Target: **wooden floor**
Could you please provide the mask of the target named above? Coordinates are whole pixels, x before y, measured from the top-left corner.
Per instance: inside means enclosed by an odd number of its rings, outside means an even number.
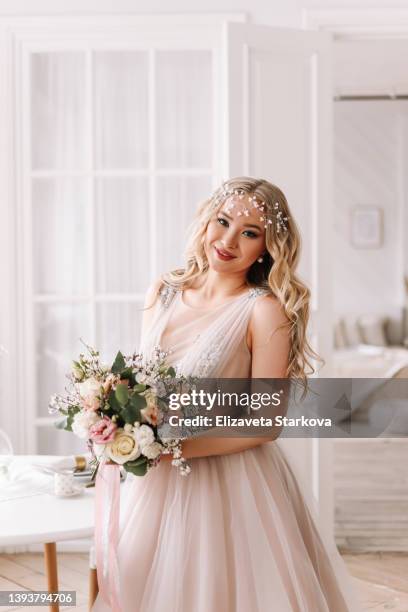
[[[408,551],[408,475],[406,467],[408,462],[408,445],[406,439],[385,439],[334,439],[333,475],[335,506],[335,537],[337,546],[355,552],[366,551]]]
[[[26,554],[0,555],[0,590],[47,590],[44,570],[43,554]],[[88,582],[89,560],[88,554],[78,554],[58,553],[58,568],[59,590],[76,590],[76,611],[84,612],[88,611]],[[17,610],[26,611],[31,609],[39,612],[48,610],[48,607],[37,607],[26,606],[19,608],[0,607],[1,612],[8,610]],[[64,606],[60,607],[61,611],[72,609]]]
[[[383,610],[391,610],[395,612],[408,612],[408,553],[368,553],[364,554],[343,554],[344,559],[354,579],[360,599],[362,610],[378,611]],[[19,554],[17,555],[0,555],[0,590],[46,589],[42,554]],[[82,612],[87,611],[88,587],[88,554],[78,554],[58,553],[58,560],[60,590],[75,590],[77,594],[77,603],[75,610]],[[8,610],[48,610],[43,608],[25,606],[20,608],[13,608],[1,607],[0,611],[4,612]],[[62,611],[74,608],[62,607]]]
[[[395,612],[408,612],[408,553],[398,553],[383,552],[379,553],[344,554],[342,555],[354,579],[362,610],[391,610]]]

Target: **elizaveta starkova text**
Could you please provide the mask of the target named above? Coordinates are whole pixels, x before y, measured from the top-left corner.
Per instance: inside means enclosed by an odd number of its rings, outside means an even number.
[[[168,404],[170,410],[177,410],[182,407],[193,406],[200,407],[206,410],[212,410],[215,406],[246,407],[257,410],[262,407],[273,406],[279,406],[281,402],[281,398],[284,392],[282,389],[278,392],[272,393],[250,393],[222,392],[218,390],[215,392],[207,392],[202,389],[198,391],[192,388],[188,393],[174,393],[170,394]]]
[[[232,427],[271,427],[275,426],[292,427],[314,427],[318,426],[329,427],[333,426],[331,418],[308,418],[303,416],[294,418],[278,415],[271,417],[241,417],[235,418],[228,415],[218,415],[214,417],[207,415],[197,415],[193,417],[183,417],[176,415],[170,415],[168,422],[171,427]]]

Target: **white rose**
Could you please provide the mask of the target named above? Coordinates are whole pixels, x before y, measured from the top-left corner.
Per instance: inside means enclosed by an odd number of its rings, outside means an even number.
[[[143,453],[145,447],[152,444],[155,440],[153,430],[147,425],[141,425],[134,433],[135,436],[140,446]]]
[[[117,429],[114,440],[106,445],[106,454],[110,459],[116,463],[121,464],[131,461],[139,457],[141,453],[138,442],[133,434],[126,432],[122,429]]]
[[[89,411],[80,411],[75,414],[72,424],[72,431],[79,437],[83,439],[89,438],[89,430],[91,426],[97,422],[100,418],[95,412]]]
[[[162,453],[163,447],[160,443],[156,442],[154,442],[151,444],[143,447],[143,454],[149,459],[155,459]]]
[[[98,396],[101,392],[101,387],[102,385],[100,381],[93,377],[91,377],[83,382],[78,384],[78,389],[81,397],[85,399],[92,399]]]

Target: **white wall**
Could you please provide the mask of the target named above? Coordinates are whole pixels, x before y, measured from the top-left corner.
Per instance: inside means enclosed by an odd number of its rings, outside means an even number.
[[[55,14],[68,12],[73,14],[90,13],[130,13],[134,14],[143,13],[192,13],[197,12],[204,13],[247,12],[251,20],[261,23],[292,27],[301,27],[301,6],[297,0],[282,0],[278,1],[262,0],[221,0],[166,0],[111,0],[1,0],[0,5],[0,14]]]
[[[408,101],[343,101],[335,103],[334,118],[334,135],[335,157],[334,161],[335,231],[335,286],[334,301],[336,314],[367,313],[396,314],[403,305],[404,233],[402,229],[404,201],[402,191],[403,167],[407,165],[406,153],[408,149],[406,126],[408,111]],[[384,242],[382,247],[377,249],[355,249],[350,242],[350,213],[353,205],[368,204],[380,206],[384,209]]]
[[[224,0],[160,0],[10,0],[0,0],[0,15],[48,14],[119,13],[156,13],[233,12],[246,12],[251,21],[283,27],[301,28],[302,22],[302,9],[320,8],[329,9],[349,9],[391,8],[389,0],[315,0]],[[392,0],[391,7],[396,8],[407,8],[407,0]]]

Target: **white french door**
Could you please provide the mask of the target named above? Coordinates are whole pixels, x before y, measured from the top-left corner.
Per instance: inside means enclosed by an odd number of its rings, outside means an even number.
[[[331,34],[323,32],[311,32],[244,24],[227,24],[225,32],[227,53],[228,111],[228,174],[257,176],[268,179],[283,190],[300,229],[303,241],[299,275],[312,290],[310,339],[314,348],[325,357],[327,363],[323,375],[328,377],[332,349],[331,284],[331,191],[332,131]],[[330,481],[331,440],[283,440],[283,445],[297,469],[307,481],[312,481],[315,500],[329,531],[332,518],[332,499]]]
[[[60,454],[85,450],[82,443],[66,433],[54,429],[47,409],[50,395],[64,390],[71,359],[84,349],[79,339],[98,347],[108,363],[119,348],[127,353],[137,349],[145,289],[161,272],[181,266],[187,227],[199,203],[206,198],[221,179],[223,150],[221,130],[221,18],[184,20],[140,18],[117,20],[59,19],[33,20],[28,28],[17,24],[11,38],[5,33],[4,47],[14,68],[4,80],[9,88],[8,108],[13,121],[8,146],[15,149],[16,187],[13,204],[7,201],[10,229],[17,228],[11,251],[9,281],[15,291],[6,297],[11,328],[3,324],[2,335],[10,353],[4,376],[14,380],[18,372],[24,385],[5,386],[1,409],[12,403],[16,411],[2,419],[11,434],[18,452]]]

